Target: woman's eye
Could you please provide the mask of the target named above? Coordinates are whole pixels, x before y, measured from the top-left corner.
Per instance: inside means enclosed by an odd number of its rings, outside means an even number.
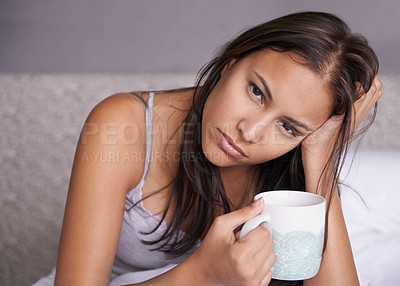
[[[295,137],[297,136],[295,129],[289,124],[286,122],[282,122],[282,121],[278,123],[285,129],[285,131]]]
[[[250,89],[254,96],[259,97],[260,101],[262,101],[263,97],[263,93],[262,92],[255,84],[251,83],[250,85]]]

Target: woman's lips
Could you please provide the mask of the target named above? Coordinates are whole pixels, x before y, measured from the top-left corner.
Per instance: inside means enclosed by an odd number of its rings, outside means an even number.
[[[232,138],[227,135],[217,128],[217,135],[218,143],[219,147],[232,156],[239,159],[246,158],[247,158],[246,154],[236,145]]]

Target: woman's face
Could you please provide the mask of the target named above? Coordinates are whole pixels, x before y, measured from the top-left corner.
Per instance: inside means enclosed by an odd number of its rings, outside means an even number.
[[[202,120],[202,144],[203,152],[210,162],[219,167],[224,167],[259,164],[276,158],[295,148],[305,138],[324,123],[331,115],[334,100],[327,90],[323,79],[305,66],[293,60],[297,58],[292,54],[269,51],[260,51],[252,54],[237,62],[232,62],[224,70],[219,81],[210,94],[205,104]]]

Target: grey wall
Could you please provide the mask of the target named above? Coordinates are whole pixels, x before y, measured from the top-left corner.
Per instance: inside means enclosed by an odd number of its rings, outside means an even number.
[[[400,46],[400,2],[396,0],[342,0],[330,1],[308,0],[275,0],[271,1],[253,0],[203,0],[199,1],[175,0],[0,0],[0,72],[188,72],[195,72],[212,56],[218,46],[231,38],[244,28],[282,15],[301,10],[317,10],[335,13],[349,23],[353,30],[367,36],[380,57],[382,71],[400,70],[400,57],[396,54]]]

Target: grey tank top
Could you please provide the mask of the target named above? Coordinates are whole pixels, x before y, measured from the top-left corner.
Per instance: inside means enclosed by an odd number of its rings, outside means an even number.
[[[129,272],[136,272],[145,270],[162,268],[170,264],[179,264],[191,255],[200,245],[200,239],[197,246],[190,252],[176,259],[168,259],[166,255],[160,251],[151,251],[162,243],[151,245],[142,244],[142,240],[151,241],[158,239],[164,232],[167,228],[167,224],[160,216],[154,215],[144,208],[142,201],[142,187],[144,186],[150,163],[151,157],[152,126],[154,93],[150,93],[148,99],[148,106],[146,110],[146,143],[145,166],[143,175],[139,183],[135,188],[128,192],[126,196],[125,209],[122,228],[119,242],[110,279]],[[154,232],[148,235],[144,234],[151,232],[161,221],[161,226]],[[179,238],[186,234],[182,231],[178,233]]]
[[[168,259],[166,255],[160,251],[152,251],[151,249],[155,248],[161,244],[147,245],[142,243],[142,240],[153,241],[159,238],[167,228],[166,222],[160,217],[152,214],[144,208],[142,201],[142,190],[148,171],[151,159],[152,124],[153,112],[153,102],[154,94],[150,92],[146,112],[146,143],[145,166],[143,175],[138,185],[126,194],[125,208],[120,238],[110,278],[111,286],[144,281],[160,274],[172,268],[186,259],[200,246],[201,241],[190,251],[184,255],[175,259]],[[55,272],[55,268],[49,275],[42,278],[32,286],[49,286],[54,284]],[[143,234],[152,231],[161,221],[161,225],[156,231],[148,235]],[[179,238],[186,234],[182,231],[177,234]]]

